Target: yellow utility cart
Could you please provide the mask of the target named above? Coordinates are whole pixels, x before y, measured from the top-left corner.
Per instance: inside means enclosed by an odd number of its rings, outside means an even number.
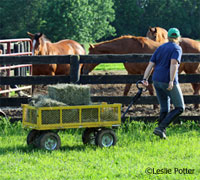
[[[121,125],[121,104],[114,104],[100,103],[102,104],[88,105],[73,106],[51,107],[39,107],[31,106],[27,104],[22,104],[23,112],[23,127],[31,129],[27,137],[27,144],[30,145],[52,151],[60,148],[61,144],[60,138],[58,134],[58,130],[64,129],[75,128],[85,128],[85,129],[82,135],[82,140],[84,144],[93,144],[97,145],[101,147],[109,147],[115,145],[117,140],[115,133],[112,128],[112,127]]]

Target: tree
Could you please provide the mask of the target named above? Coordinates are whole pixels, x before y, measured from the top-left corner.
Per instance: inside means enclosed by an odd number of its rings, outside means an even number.
[[[149,26],[157,26],[162,27],[168,30],[171,27],[175,27],[179,28],[183,36],[198,39],[200,38],[200,22],[199,24],[200,16],[200,0],[186,0],[182,1],[178,0],[114,0],[115,4],[114,6],[116,14],[116,18],[112,25],[116,28],[116,31],[118,36],[125,34],[130,34],[140,36],[145,36]]]
[[[77,1],[71,0],[51,0],[46,2],[44,6],[47,8],[43,11],[41,29],[49,37],[53,40],[59,40],[65,38],[73,39],[79,42],[92,42],[101,38],[109,36],[114,34],[115,30],[116,29],[109,24],[114,20],[114,9],[112,8],[113,4],[112,0],[75,0]]]
[[[116,16],[115,20],[112,24],[116,29],[116,30],[118,36],[123,35],[128,35],[126,34],[135,35],[142,35],[141,32],[141,31],[146,25],[145,26],[142,22],[143,17],[145,12],[144,8],[145,4],[141,2],[140,4],[138,1],[139,0],[115,0],[114,8],[115,10]]]
[[[105,38],[115,34],[115,28],[109,24],[115,19],[115,13],[113,7],[113,0],[50,0],[19,0],[15,1],[11,0],[0,0],[0,13],[1,17],[0,26],[0,38],[8,38],[27,37],[26,32],[29,31],[35,33],[40,31],[47,35],[52,41],[57,41],[66,38],[75,40],[81,42],[92,42],[99,39],[103,37]]]
[[[0,0],[0,39],[17,38],[25,37],[26,36],[26,32],[30,29],[32,29],[36,30],[40,24],[39,19],[39,13],[41,9],[41,5],[43,5],[39,2],[42,0],[19,0],[15,1],[11,0]]]

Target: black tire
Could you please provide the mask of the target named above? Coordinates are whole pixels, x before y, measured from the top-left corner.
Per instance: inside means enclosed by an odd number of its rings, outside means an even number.
[[[107,147],[114,146],[116,144],[117,140],[117,139],[116,135],[114,131],[110,129],[102,129],[98,134],[96,140],[96,145],[100,146],[101,147]]]
[[[0,108],[0,118],[6,118],[4,119],[8,120],[8,118],[6,114],[5,115],[5,111],[4,113]]]
[[[98,131],[98,129],[92,128],[86,128],[83,133],[82,136],[83,145],[84,144],[96,145],[95,144]]]
[[[44,149],[50,151],[56,150],[60,148],[61,146],[61,142],[60,138],[58,134],[53,132],[46,132],[48,133],[44,133],[40,136],[38,144],[39,144],[39,148]]]
[[[35,130],[34,129],[30,131],[27,137],[27,145],[32,145],[36,147],[37,146],[36,143],[37,137],[38,139],[41,134],[41,131]]]

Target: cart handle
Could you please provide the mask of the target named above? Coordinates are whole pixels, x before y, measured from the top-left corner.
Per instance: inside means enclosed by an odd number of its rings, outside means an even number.
[[[136,86],[138,89],[139,90],[143,92],[146,92],[147,91],[147,87],[144,87],[142,81],[144,80],[140,80],[136,82]]]

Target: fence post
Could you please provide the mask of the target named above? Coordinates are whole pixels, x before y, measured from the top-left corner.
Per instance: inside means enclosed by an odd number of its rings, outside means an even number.
[[[71,56],[70,57],[70,83],[78,84],[80,79],[80,72],[79,68],[80,56],[78,55],[73,55]]]

